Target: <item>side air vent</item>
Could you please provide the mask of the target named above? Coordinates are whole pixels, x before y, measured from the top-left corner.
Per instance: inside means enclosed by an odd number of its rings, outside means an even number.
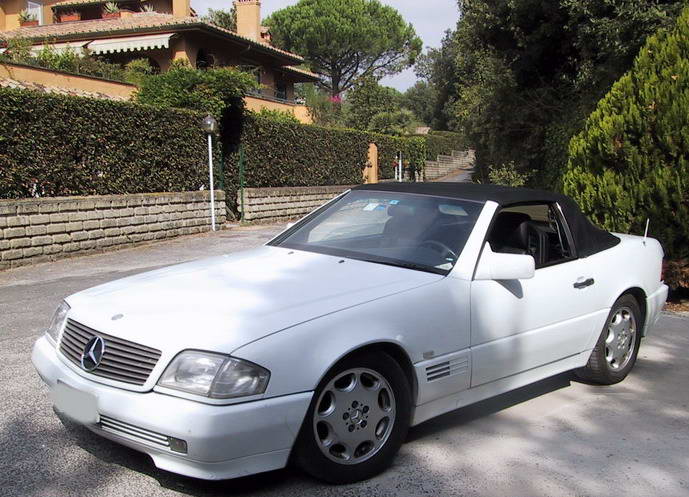
[[[440,363],[426,368],[426,373],[427,381],[430,382],[446,377],[464,373],[468,370],[468,358],[459,358]]]

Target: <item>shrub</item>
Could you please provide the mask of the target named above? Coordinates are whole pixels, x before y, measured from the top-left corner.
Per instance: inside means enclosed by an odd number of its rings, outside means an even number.
[[[343,110],[343,104],[340,102],[333,101],[332,97],[321,91],[313,84],[303,84],[298,87],[313,120],[315,125],[330,127],[343,127],[348,115],[345,104],[345,110]]]
[[[412,134],[414,130],[418,125],[412,112],[406,109],[399,109],[397,110],[381,112],[371,117],[368,129],[375,132],[397,136],[407,135]]]
[[[515,187],[522,187],[527,184],[530,175],[520,172],[514,162],[510,162],[499,166],[490,166],[488,175],[490,183],[492,184]]]
[[[117,81],[126,81],[127,72],[120,66],[92,56],[86,50],[83,54],[72,50],[56,51],[52,45],[47,44],[36,54],[31,53],[31,44],[25,39],[13,39],[8,41],[7,51],[0,56],[0,62],[5,61],[12,63],[24,64],[48,69],[76,74],[97,77]]]
[[[448,155],[453,151],[459,151],[466,150],[468,146],[463,135],[459,133],[451,132],[432,131],[428,134],[423,136],[426,144],[427,154],[427,159],[433,161],[437,160],[438,155]]]
[[[689,112],[689,12],[686,8],[674,29],[661,31],[648,39],[629,72],[616,83],[588,119],[584,131],[571,140],[568,168],[563,180],[565,192],[574,197],[586,213],[607,229],[625,232],[643,233],[647,217],[651,220],[651,235],[660,239],[669,258],[686,259],[689,255]]]
[[[129,62],[125,65],[125,79],[130,83],[140,86],[147,77],[152,75],[156,72],[148,59],[144,58],[138,58],[140,59],[135,59]]]
[[[220,118],[230,108],[240,109],[244,107],[243,97],[248,91],[257,87],[256,80],[249,74],[232,68],[213,68],[206,70],[193,69],[189,65],[182,63],[175,63],[167,72],[146,77],[142,79],[136,98],[137,103],[150,105],[160,108],[180,108],[200,111],[213,114],[216,118]]]
[[[24,9],[19,12],[18,16],[18,20],[22,23],[35,21],[38,19],[36,15],[32,12],[26,9]]]
[[[401,93],[393,88],[382,86],[379,84],[376,78],[369,76],[360,78],[358,82],[347,92],[346,101],[348,108],[348,113],[346,119],[346,124],[350,127],[363,130],[371,130],[376,129],[372,124],[372,120],[377,114],[394,112],[398,110],[401,99]]]
[[[120,9],[117,3],[117,2],[112,1],[110,2],[106,2],[103,7],[103,12],[109,14],[114,14],[120,12]]]
[[[200,127],[202,114],[187,111],[158,109],[134,104],[77,97],[53,95],[14,89],[0,89],[0,176],[0,198],[110,194],[197,190],[207,185],[207,146],[204,133]]]
[[[257,112],[251,112],[256,116],[281,122],[285,123],[298,124],[301,122],[297,119],[295,115],[289,112],[272,109],[263,108]]]

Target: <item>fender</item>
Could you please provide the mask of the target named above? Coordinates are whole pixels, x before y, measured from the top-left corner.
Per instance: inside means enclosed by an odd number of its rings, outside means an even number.
[[[235,350],[231,355],[260,364],[272,373],[265,396],[269,397],[314,390],[325,374],[341,359],[353,351],[374,343],[390,343],[399,346],[408,356],[412,364],[468,348],[470,339],[470,323],[468,310],[470,282],[451,278],[445,278],[430,284],[333,313],[266,337]],[[284,356],[283,350],[301,350],[298,362]],[[426,336],[433,336],[433,351],[430,345]],[[446,395],[452,392],[438,392],[438,395]],[[448,327],[447,323],[453,323],[453,327]]]

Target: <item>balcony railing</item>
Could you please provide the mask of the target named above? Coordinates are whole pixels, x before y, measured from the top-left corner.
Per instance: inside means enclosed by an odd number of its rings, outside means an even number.
[[[247,95],[250,96],[266,100],[289,105],[297,105],[298,103],[295,99],[291,99],[284,97],[285,93],[274,90],[270,93],[264,93],[260,90],[250,90]]]

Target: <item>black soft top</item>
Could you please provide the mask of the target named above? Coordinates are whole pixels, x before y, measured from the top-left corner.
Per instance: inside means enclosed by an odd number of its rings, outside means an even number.
[[[566,195],[541,190],[469,183],[445,183],[441,182],[425,183],[395,183],[362,184],[353,190],[362,190],[407,193],[443,197],[482,202],[493,201],[503,207],[539,203],[558,203],[562,210],[573,237],[577,252],[579,257],[586,257],[617,245],[621,240],[608,232],[595,226],[584,216],[576,202]]]

